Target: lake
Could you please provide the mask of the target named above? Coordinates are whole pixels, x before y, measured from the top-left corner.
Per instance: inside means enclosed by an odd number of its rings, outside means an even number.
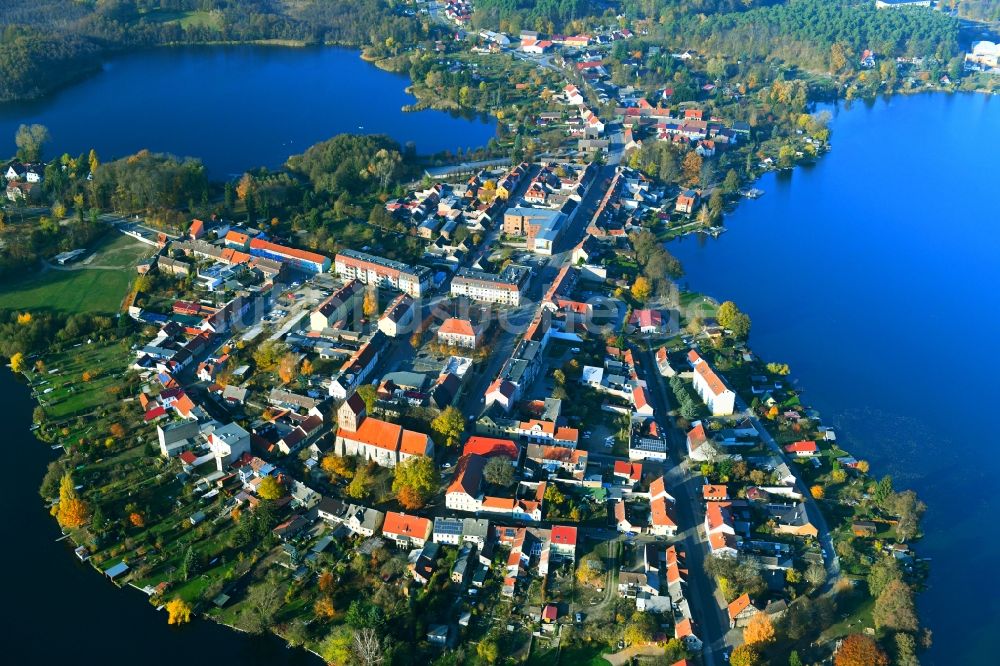
[[[870,460],[873,475],[892,474],[898,488],[913,487],[928,505],[919,553],[933,559],[928,591],[919,597],[921,616],[934,633],[935,646],[922,661],[937,664],[995,663],[996,636],[1000,635],[1000,601],[990,591],[1000,556],[1000,535],[992,523],[1000,510],[996,488],[1000,454],[990,423],[1000,401],[1000,355],[994,347],[1000,336],[1000,100],[981,95],[922,94],[833,110],[833,150],[813,167],[764,176],[757,185],[767,193],[760,200],[744,202],[724,221],[728,231],[717,239],[688,237],[667,246],[683,263],[689,288],[734,301],[752,317],[751,347],[766,360],[789,363],[806,402],[819,409],[844,446],[857,457]]]
[[[306,651],[287,649],[283,641],[273,636],[250,637],[200,618],[180,628],[168,626],[166,612],[157,612],[140,592],[131,588],[119,589],[89,565],[78,562],[68,541],[54,542],[62,535],[36,492],[49,462],[57,453],[33,437],[29,430],[34,402],[26,385],[5,368],[0,370],[0,392],[9,410],[3,439],[13,471],[0,486],[0,505],[7,507],[10,528],[4,549],[0,549],[0,567],[6,574],[8,592],[15,601],[3,615],[6,633],[17,640],[8,641],[6,662],[13,664],[65,664],[98,662],[111,665],[176,666],[180,664],[213,664],[236,663],[254,666],[320,666],[322,661]]]
[[[289,155],[300,153],[315,143],[341,133],[385,133],[402,143],[413,141],[420,154],[485,146],[495,135],[495,121],[461,117],[433,109],[406,114],[401,108],[416,101],[405,90],[410,80],[403,75],[386,72],[360,59],[357,51],[328,47],[292,48],[262,46],[171,47],[144,51],[110,60],[100,72],[43,99],[26,103],[0,104],[0,154],[14,154],[14,135],[20,123],[41,123],[49,128],[53,139],[47,151],[50,156],[67,152],[74,156],[95,147],[103,162],[144,149],[201,158],[214,178],[221,179],[258,166],[279,167]]]

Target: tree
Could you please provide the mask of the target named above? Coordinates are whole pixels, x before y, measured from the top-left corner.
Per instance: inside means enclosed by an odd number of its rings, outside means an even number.
[[[66,471],[61,480],[59,494],[60,498],[56,515],[58,523],[64,528],[78,528],[86,524],[90,516],[89,506],[86,502],[78,497],[71,474]]]
[[[376,630],[370,627],[367,627],[355,630],[353,638],[353,651],[362,666],[376,666],[384,661],[384,655],[382,642]]]
[[[599,587],[605,580],[606,574],[604,562],[596,553],[592,551],[582,558],[579,563],[576,573],[576,578],[579,583]]]
[[[285,489],[282,483],[274,476],[266,476],[260,483],[257,488],[257,494],[261,499],[268,500],[277,500],[285,496]]]
[[[193,546],[189,545],[185,551],[183,556],[178,574],[180,580],[185,581],[189,580],[192,574],[194,573],[197,566],[196,555]]]
[[[286,384],[290,382],[296,377],[298,369],[299,357],[295,354],[290,352],[282,356],[279,365],[278,374],[282,382]]]
[[[24,371],[24,354],[20,352],[15,352],[10,358],[10,364],[11,370],[15,373],[20,373]]]
[[[800,656],[796,650],[794,650],[789,654],[788,666],[804,666]]]
[[[810,493],[813,498],[819,500],[824,498],[825,492],[822,486],[817,484],[810,487]]]
[[[349,627],[339,626],[320,643],[319,650],[320,656],[326,663],[335,666],[346,666],[354,663],[354,656],[352,652],[353,634]]]
[[[377,400],[377,390],[373,385],[365,383],[356,390],[357,395],[364,401],[366,411],[368,414],[372,414],[375,408]]]
[[[109,431],[111,435],[117,439],[122,439],[125,435],[125,430],[123,426],[119,423],[115,423],[110,426]]]
[[[746,339],[750,333],[751,321],[749,316],[740,311],[733,301],[726,301],[721,304],[717,313],[717,319],[720,325],[729,330],[739,339]]]
[[[884,628],[897,631],[916,632],[919,628],[919,623],[916,613],[912,589],[904,582],[900,580],[893,580],[888,583],[876,599],[873,612],[873,619],[877,628],[882,629]]]
[[[903,542],[913,538],[918,534],[920,521],[927,506],[919,500],[915,492],[910,489],[902,492],[893,494],[886,503],[886,508],[897,516],[897,522],[895,528],[897,540]]]
[[[695,185],[700,181],[703,162],[702,156],[693,151],[689,151],[684,157],[682,163],[682,169],[686,184],[691,185]]]
[[[19,159],[29,162],[38,162],[41,158],[44,146],[50,141],[51,137],[48,128],[43,125],[37,124],[25,125],[27,124],[21,124],[16,132],[15,141],[17,148],[17,155]]]
[[[729,194],[736,192],[740,184],[740,179],[738,174],[734,169],[730,169],[725,176],[722,187]]]
[[[464,419],[460,411],[453,406],[448,406],[430,424],[433,432],[438,435],[439,440],[444,446],[451,447],[457,444],[464,430],[465,424]]]
[[[132,512],[129,516],[129,521],[134,527],[141,528],[145,526],[145,520],[142,514],[138,512]]]
[[[365,317],[370,317],[376,313],[378,309],[378,300],[376,291],[373,289],[366,289],[363,301],[363,313]]]
[[[345,489],[345,494],[354,499],[362,499],[367,497],[370,491],[370,483],[371,485],[370,475],[367,467],[362,465],[356,469],[350,484]]]
[[[328,620],[334,618],[336,615],[336,609],[330,596],[320,596],[313,604],[313,611],[316,617],[322,620]]]
[[[426,456],[411,457],[395,467],[395,476],[392,487],[403,507],[407,509],[417,509],[423,507],[430,498],[439,490],[440,480],[432,459]]]
[[[818,562],[814,562],[805,570],[805,580],[809,583],[816,588],[826,580],[826,570],[824,566]]]
[[[390,181],[395,175],[402,160],[400,154],[396,151],[383,148],[378,151],[368,166],[368,172],[376,177],[379,182],[380,189],[385,191]]]
[[[648,300],[652,293],[652,286],[649,280],[643,276],[639,276],[635,280],[631,288],[631,293],[636,300],[643,303]]]
[[[246,604],[248,608],[259,622],[262,628],[267,628],[272,622],[276,613],[283,603],[283,593],[279,575],[273,570],[267,574],[264,580],[255,585],[251,586],[247,595]]]
[[[514,481],[513,467],[505,457],[501,456],[494,456],[489,459],[484,468],[484,478],[490,483],[498,486],[507,487],[511,486]]]
[[[348,479],[352,477],[354,472],[353,461],[349,458],[331,454],[324,457],[320,462],[321,469],[333,478],[341,478]]]
[[[736,647],[731,654],[729,662],[732,666],[756,666],[761,663],[760,653],[754,645],[750,644],[743,644]]]
[[[894,663],[898,666],[919,666],[919,661],[917,655],[917,645],[916,640],[913,635],[903,632],[895,633],[894,639],[895,645],[895,658]]]
[[[775,640],[775,631],[774,626],[769,616],[764,612],[753,614],[743,632],[745,642],[751,644],[769,644]]]
[[[877,483],[872,493],[872,497],[876,504],[880,506],[884,506],[894,493],[892,477],[890,475],[886,475],[879,481]]]
[[[862,634],[853,634],[844,638],[834,657],[834,666],[889,666],[889,659],[873,639]]]
[[[176,598],[166,603],[165,607],[168,612],[168,625],[183,624],[190,622],[192,613],[192,608],[187,602],[180,598]]]
[[[487,637],[481,641],[477,646],[477,655],[479,659],[488,664],[495,664],[499,657],[499,647],[497,641],[492,637]]]
[[[92,174],[97,171],[97,170],[100,165],[100,161],[97,154],[95,149],[91,149],[88,156],[88,166],[90,174]],[[80,208],[79,204],[77,207]]]
[[[631,645],[639,645],[651,642],[658,628],[655,620],[651,614],[642,612],[635,612],[629,621],[624,631],[624,638],[626,642]]]
[[[878,598],[886,587],[890,582],[902,580],[903,574],[898,562],[895,557],[889,556],[885,556],[875,562],[870,569],[867,578],[867,582],[870,596],[874,599]]]

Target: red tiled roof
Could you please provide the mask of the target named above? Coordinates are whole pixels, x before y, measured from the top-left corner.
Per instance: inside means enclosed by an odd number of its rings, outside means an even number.
[[[650,503],[652,526],[672,527],[676,528],[677,526],[670,513],[668,504],[665,498],[661,498],[654,500]]]
[[[457,462],[452,482],[448,487],[446,493],[464,493],[474,498],[478,495],[487,458],[479,455],[469,454],[461,457]]]
[[[726,485],[722,484],[718,485],[707,484],[703,486],[703,499],[712,501],[717,500],[724,500],[728,499],[728,489]]]
[[[357,431],[353,432],[342,430],[337,435],[351,440],[384,449],[397,451],[402,431],[401,426],[374,418],[368,417],[362,421]]]
[[[748,594],[744,593],[728,605],[728,612],[731,620],[735,620],[739,615],[742,612],[752,605]]]
[[[425,539],[430,532],[431,528],[431,522],[429,519],[397,512],[387,512],[385,518],[382,530],[384,534],[407,536],[421,539]]]
[[[458,335],[470,337],[476,337],[476,332],[471,322],[467,319],[463,319],[452,317],[444,321],[441,325],[438,331],[438,335]]]
[[[551,535],[551,542],[560,545],[571,545],[575,547],[577,542],[577,528],[573,526],[557,526],[552,526]]]
[[[798,441],[784,447],[786,452],[793,453],[805,452],[808,453],[813,453],[818,451],[818,447],[815,441]]]
[[[513,461],[517,460],[519,453],[519,447],[513,440],[478,436],[474,436],[469,438],[464,447],[463,454],[474,454],[488,457],[491,456],[503,455],[509,458]]]

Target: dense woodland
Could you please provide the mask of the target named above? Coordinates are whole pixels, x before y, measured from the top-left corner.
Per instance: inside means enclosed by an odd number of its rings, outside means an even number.
[[[430,25],[393,12],[386,0],[348,0],[342,1],[306,0],[292,4],[271,0],[24,0],[6,0],[0,4],[0,25],[5,26],[0,43],[0,101],[36,97],[98,66],[100,58],[121,50],[164,44],[280,40],[302,43],[323,43],[372,48],[378,53],[391,49],[392,44],[410,44],[426,39],[431,32]]]

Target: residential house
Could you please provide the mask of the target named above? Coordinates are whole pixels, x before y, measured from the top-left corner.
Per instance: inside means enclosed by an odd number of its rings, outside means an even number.
[[[714,416],[725,416],[732,415],[735,410],[735,394],[724,382],[714,370],[694,349],[688,352],[688,359],[694,371],[693,376],[694,388]]]
[[[378,320],[378,329],[388,337],[395,338],[410,332],[413,319],[413,299],[405,293],[401,293],[391,302]]]
[[[394,541],[397,547],[408,547],[412,546],[423,547],[432,534],[432,524],[429,519],[398,512],[386,512],[381,534]]]
[[[730,623],[730,628],[744,627],[748,624],[751,617],[761,611],[754,606],[748,594],[744,593],[728,605],[727,609]]]
[[[452,317],[445,320],[440,326],[437,332],[437,340],[446,345],[471,349],[475,349],[480,346],[485,328],[482,324],[474,324],[470,319]]]

